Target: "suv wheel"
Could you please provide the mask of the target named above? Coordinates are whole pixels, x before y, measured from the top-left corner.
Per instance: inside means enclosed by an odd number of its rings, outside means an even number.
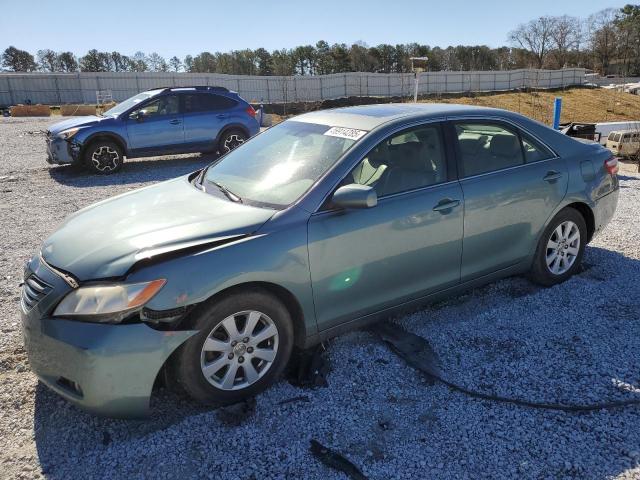
[[[111,174],[121,170],[123,163],[123,152],[119,145],[114,142],[106,140],[99,140],[89,145],[85,152],[84,158],[84,162],[88,169],[97,174]]]
[[[547,227],[540,238],[531,272],[531,276],[534,281],[545,286],[550,286],[564,281],[574,274],[580,266],[586,245],[587,235],[586,224],[581,214],[573,208],[566,208],[557,214]]]
[[[219,142],[218,148],[220,155],[224,155],[244,143],[247,139],[247,135],[243,131],[236,129],[225,132]]]
[[[293,330],[291,317],[285,306],[275,297],[260,289],[253,289],[226,296],[199,309],[189,318],[187,328],[200,331],[180,348],[170,369],[174,381],[182,386],[191,397],[202,403],[212,405],[223,405],[237,402],[253,396],[265,389],[281,374],[289,359],[293,343]]]

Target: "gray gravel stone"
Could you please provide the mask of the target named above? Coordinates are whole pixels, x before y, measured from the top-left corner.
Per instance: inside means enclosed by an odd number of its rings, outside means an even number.
[[[330,342],[328,353],[332,367],[328,388],[305,390],[282,381],[258,397],[253,413],[232,423],[220,419],[220,413],[204,409],[163,389],[153,396],[153,416],[145,421],[124,421],[99,418],[83,413],[43,387],[28,370],[19,325],[19,286],[24,262],[67,215],[80,208],[113,195],[190,172],[212,160],[207,156],[130,160],[119,175],[99,178],[67,167],[49,167],[44,160],[44,139],[38,133],[56,119],[0,119],[0,357],[0,462],[2,478],[104,479],[109,478],[321,479],[346,477],[317,462],[308,451],[310,438],[348,457],[371,479],[408,478],[640,478],[640,408],[573,414],[537,410],[471,399],[438,384],[430,385],[366,331],[346,334]],[[395,320],[428,340],[440,359],[443,376],[472,389],[543,402],[587,402],[631,398],[640,394],[640,176],[623,173],[620,204],[613,222],[586,250],[584,271],[562,285],[543,290],[520,278],[506,279]],[[305,396],[310,401],[281,404],[284,399]]]

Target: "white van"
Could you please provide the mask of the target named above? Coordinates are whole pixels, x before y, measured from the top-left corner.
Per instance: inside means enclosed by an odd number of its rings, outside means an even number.
[[[606,142],[606,148],[610,150],[615,155],[624,157],[637,155],[640,150],[640,130],[618,130],[610,132]]]
[[[610,133],[616,131],[640,131],[640,121],[620,121],[616,122],[609,122],[597,123],[595,126],[596,135],[599,134],[599,143],[606,146]]]

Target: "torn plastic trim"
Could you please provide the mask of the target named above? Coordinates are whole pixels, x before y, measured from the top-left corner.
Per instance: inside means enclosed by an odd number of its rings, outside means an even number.
[[[183,322],[184,320],[198,304],[192,304],[165,310],[154,310],[144,307],[139,314],[139,320],[155,330],[168,331],[180,331],[185,330]]]

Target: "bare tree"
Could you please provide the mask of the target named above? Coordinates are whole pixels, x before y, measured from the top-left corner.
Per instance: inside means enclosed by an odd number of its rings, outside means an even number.
[[[148,56],[147,61],[150,70],[154,72],[163,72],[168,70],[167,64],[164,58],[157,53],[153,52]]]
[[[534,55],[536,62],[536,68],[542,68],[548,55],[550,49],[553,43],[552,33],[556,24],[556,18],[548,16],[542,16],[527,23],[521,24],[509,34],[509,40],[514,44],[529,51]]]
[[[588,18],[589,40],[589,44],[596,62],[602,74],[607,74],[609,70],[609,66],[616,53],[617,34],[615,21],[616,19],[616,10],[612,8],[603,10],[592,15]]]
[[[562,68],[566,67],[569,60],[570,52],[578,50],[581,42],[581,22],[578,18],[565,15],[560,17],[556,17],[553,28],[551,32],[552,43],[554,48],[553,55],[557,68]]]

